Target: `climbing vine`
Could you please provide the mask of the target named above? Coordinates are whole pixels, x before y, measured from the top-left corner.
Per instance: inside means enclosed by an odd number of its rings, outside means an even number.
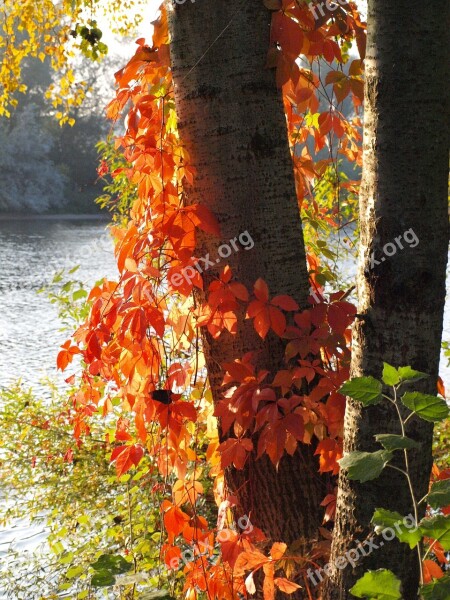
[[[117,93],[106,109],[109,119],[116,120],[126,111],[125,133],[115,141],[125,162],[111,173],[112,177],[126,177],[137,193],[127,216],[112,226],[119,281],[104,281],[92,289],[88,297],[90,314],[58,354],[58,367],[66,370],[77,355],[82,359],[81,374],[68,377],[78,384],[67,407],[78,443],[89,433],[91,416],[102,415],[108,424],[106,439],[118,477],[141,467],[144,456],[150,476],[161,482],[161,559],[174,576],[183,568],[185,598],[235,598],[255,590],[254,573],[261,569],[264,575],[264,596],[273,599],[276,587],[288,594],[303,586],[309,591],[306,569],[326,553],[326,539],[313,555],[304,557],[280,540],[269,540],[257,527],[235,528],[232,511],[237,499],[226,488],[224,469],[242,469],[250,452],[267,455],[275,466],[300,445],[316,440],[321,472],[337,473],[342,450],[342,433],[345,398],[338,390],[348,377],[350,328],[356,309],[347,299],[351,290],[325,293],[325,284],[333,281],[334,252],[323,240],[324,232],[339,232],[346,224],[345,207],[355,199],[359,183],[340,173],[341,160],[360,165],[360,122],[358,114],[363,95],[364,26],[353,3],[328,18],[317,22],[305,3],[270,0],[265,5],[273,11],[271,40],[266,67],[275,70],[277,84],[282,90],[295,175],[298,202],[308,229],[308,259],[312,291],[309,308],[300,307],[294,299],[269,289],[263,278],[256,278],[252,290],[239,283],[225,260],[219,275],[204,291],[196,245],[198,231],[220,239],[219,222],[202,204],[187,204],[184,187],[194,182],[196,173],[178,135],[170,62],[166,9],[155,23],[152,47],[140,38],[133,58],[116,73]],[[238,315],[243,313],[263,340],[270,331],[285,342],[285,366],[273,377],[258,369],[252,352],[222,366],[225,374],[222,398],[215,406],[202,352],[202,329],[214,338],[235,333]],[[219,509],[215,525],[203,516],[206,490],[211,490]],[[334,497],[331,493],[324,500],[326,522],[333,517]],[[351,40],[357,40],[361,58],[350,58]],[[192,551],[192,561],[182,561],[182,551],[187,545]],[[219,417],[226,439],[219,439],[215,418]],[[346,98],[352,102],[354,112],[340,110]],[[101,164],[101,175],[106,175],[112,162],[107,159]],[[202,289],[204,301],[195,292]]]

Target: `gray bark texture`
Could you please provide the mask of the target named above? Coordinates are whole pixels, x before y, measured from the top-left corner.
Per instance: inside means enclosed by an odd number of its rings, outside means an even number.
[[[449,4],[447,0],[428,2],[421,0],[368,0],[368,40],[366,64],[363,178],[360,199],[361,241],[357,282],[360,318],[354,328],[351,376],[371,375],[380,378],[383,361],[398,367],[407,365],[429,374],[430,378],[416,385],[418,391],[435,394],[442,332],[449,233],[447,187],[448,161]],[[370,521],[376,508],[385,508],[406,515],[412,511],[407,481],[398,473],[386,468],[379,479],[363,484],[349,481],[342,472],[340,476],[335,532],[331,563],[364,540],[371,530]],[[358,562],[356,568],[334,569],[327,582],[324,598],[334,600],[352,598],[349,590],[367,569],[390,568],[402,581],[403,598],[410,600],[417,598],[419,568],[416,551],[395,540],[387,543]],[[376,433],[399,433],[398,419],[391,407],[383,405],[362,410],[359,404],[349,401],[346,413],[344,451],[381,449],[373,440]],[[416,495],[419,499],[427,493],[432,460],[432,426],[415,418],[408,423],[407,435],[422,443],[421,450],[411,452],[411,468]],[[404,466],[403,457],[399,456],[398,466]],[[411,229],[419,241],[416,245]]]
[[[248,230],[255,244],[251,251],[242,248],[203,275],[205,290],[226,262],[230,265],[237,281],[245,284],[251,292],[256,278],[261,277],[268,283],[271,294],[289,294],[305,307],[309,287],[301,223],[296,197],[292,162],[288,144],[286,123],[280,92],[276,89],[274,72],[265,68],[269,39],[271,15],[260,0],[199,0],[196,4],[168,2],[171,41],[170,45],[179,133],[197,173],[193,187],[188,190],[188,202],[205,204],[220,221],[222,237],[220,241],[210,236],[201,236],[196,256],[218,257],[218,247]],[[312,445],[301,447],[293,457],[285,455],[276,471],[266,455],[257,460],[252,456],[243,471],[228,469],[226,482],[239,501],[239,513],[249,515],[252,523],[261,528],[274,541],[284,541],[289,544],[296,540],[303,540],[306,548],[316,535],[322,514],[319,504],[326,493],[325,483],[318,473],[318,465]],[[270,334],[264,342],[256,335],[250,322],[240,313],[237,336],[223,333],[217,341],[205,334],[204,345],[209,376],[215,400],[219,400],[223,373],[221,365],[254,350],[258,351],[258,367],[268,369],[273,376],[283,364],[283,342]],[[288,597],[294,599],[303,597],[295,594]]]

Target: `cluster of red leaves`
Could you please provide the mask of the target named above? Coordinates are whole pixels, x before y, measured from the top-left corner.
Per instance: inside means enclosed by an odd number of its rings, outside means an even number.
[[[243,468],[249,453],[267,454],[276,466],[285,452],[292,454],[299,443],[310,443],[316,439],[321,471],[337,472],[337,460],[342,454],[341,439],[345,399],[336,391],[348,376],[349,329],[355,310],[338,293],[302,312],[294,299],[287,296],[272,297],[263,279],[256,280],[252,293],[235,280],[228,266],[209,287],[204,304],[193,303],[192,288],[204,288],[199,272],[186,279],[182,272],[196,263],[196,240],[198,228],[211,235],[221,235],[216,220],[204,206],[185,204],[184,184],[193,184],[195,172],[178,136],[169,57],[167,18],[164,7],[155,25],[152,48],[139,39],[137,52],[124,68],[116,73],[117,95],[107,108],[108,117],[116,121],[126,109],[125,133],[117,142],[130,166],[127,176],[138,192],[126,223],[112,228],[120,281],[104,281],[89,292],[90,315],[58,353],[58,367],[64,370],[79,353],[84,364],[77,391],[72,395],[70,408],[76,439],[89,431],[89,417],[96,412],[115,420],[115,434],[108,437],[118,477],[141,464],[144,456],[164,481],[162,488],[168,494],[160,506],[167,538],[161,554],[169,568],[181,556],[180,543],[197,549],[195,559],[184,565],[185,598],[195,598],[199,590],[212,599],[232,600],[254,590],[253,573],[261,568],[265,574],[264,597],[273,600],[276,588],[291,594],[300,586],[276,575],[281,559],[286,560],[286,545],[276,541],[267,555],[261,551],[264,535],[258,531],[251,533],[229,531],[226,542],[197,511],[198,500],[204,492],[200,475],[214,477],[216,498],[221,507],[232,504],[224,487],[223,468]],[[268,68],[276,68],[277,83],[282,87],[295,170],[299,206],[306,202],[332,225],[337,222],[316,205],[311,182],[319,180],[332,160],[331,147],[352,161],[360,161],[358,121],[348,122],[337,106],[350,94],[356,106],[362,101],[362,60],[353,61],[348,75],[343,74],[341,46],[356,37],[363,59],[364,31],[353,3],[320,22],[314,21],[306,5],[288,0],[265,0],[273,12],[272,45],[268,55]],[[208,393],[199,341],[202,327],[215,338],[236,333],[238,314],[245,314],[262,339],[272,332],[286,340],[286,367],[269,380],[267,372],[256,372],[248,355],[224,366],[228,389],[215,411],[230,438],[220,444],[216,433],[210,431],[213,409]],[[319,59],[339,64],[322,83],[318,66]],[[220,561],[210,564],[216,536],[221,550]],[[319,100],[329,86],[329,107],[322,113]],[[329,146],[331,158],[318,161],[315,154]],[[299,66],[298,55],[310,63],[310,70]],[[205,457],[199,439],[210,441]],[[327,513],[330,518],[332,502],[327,496]],[[318,258],[310,255],[309,260],[317,266]],[[100,171],[106,173],[108,166],[102,163]],[[255,433],[258,439],[257,449],[252,440]],[[314,381],[309,392],[302,390]]]
[[[361,20],[355,3],[350,2],[333,12],[324,7],[325,16],[315,19],[306,2],[301,3],[294,0],[265,0],[266,6],[273,11],[271,36],[272,46],[268,53],[267,66],[276,69],[277,85],[282,88],[294,163],[298,199],[301,207],[306,199],[317,213],[321,212],[314,200],[313,185],[320,181],[326,169],[337,158],[330,152],[329,158],[318,159],[317,155],[326,147],[337,147],[337,154],[361,165],[361,122],[358,116],[351,121],[345,118],[339,106],[350,96],[357,112],[364,99],[363,74],[366,42],[365,25]],[[361,58],[352,60],[347,73],[343,69],[345,59],[342,54],[341,45],[356,41]],[[309,115],[318,115],[318,120],[308,119]],[[300,64],[298,58],[301,54],[306,60]],[[326,110],[322,112],[323,99],[326,101]],[[321,74],[322,70],[327,73],[323,82]],[[321,216],[324,220],[328,216],[322,212]],[[358,182],[348,182],[348,187]],[[309,63],[309,69],[303,65]]]
[[[275,466],[286,452],[293,456],[299,442],[310,444],[314,435],[319,441],[317,452],[320,456],[320,472],[331,471],[335,474],[339,471],[337,461],[342,455],[342,429],[345,399],[337,390],[348,377],[348,371],[350,326],[355,315],[355,306],[340,300],[341,294],[333,294],[328,302],[313,305],[311,309],[300,312],[297,303],[289,296],[277,296],[270,300],[269,291],[264,281],[259,278],[254,287],[255,300],[250,301],[246,315],[254,320],[254,328],[263,339],[271,328],[279,336],[288,340],[286,347],[286,369],[279,371],[269,384],[266,380],[269,374],[266,370],[256,372],[252,364],[252,353],[240,360],[224,365],[227,372],[223,382],[229,387],[216,408],[215,415],[220,418],[223,433],[227,435],[233,425],[233,436],[219,446],[223,469],[232,464],[238,469],[243,467],[248,454],[254,450],[252,435],[258,433],[257,458],[266,452]],[[307,395],[301,392],[305,380],[309,384],[315,380],[315,386]],[[293,325],[287,325],[285,312],[291,312]],[[328,366],[337,365],[338,369],[324,368],[324,361]],[[319,356],[323,359],[311,359],[311,355]],[[230,383],[238,384],[229,388]]]

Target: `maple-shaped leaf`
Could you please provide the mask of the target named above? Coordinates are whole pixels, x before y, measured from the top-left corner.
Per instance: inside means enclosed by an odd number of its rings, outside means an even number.
[[[221,464],[223,469],[232,464],[238,469],[243,469],[249,452],[253,451],[253,442],[248,438],[229,438],[220,444],[219,449],[221,456]]]

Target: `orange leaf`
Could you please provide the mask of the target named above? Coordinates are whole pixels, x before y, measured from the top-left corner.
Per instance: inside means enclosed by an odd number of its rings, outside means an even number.
[[[164,516],[163,518],[165,527],[169,535],[169,542],[172,543],[175,537],[183,531],[190,519],[189,515],[185,513],[179,508],[175,506],[167,500],[163,502],[162,507],[164,511]]]
[[[427,583],[431,582],[434,579],[439,579],[444,576],[442,569],[433,560],[427,559],[423,561],[424,578],[424,582]]]
[[[222,559],[229,564],[231,568],[234,568],[237,560],[243,550],[242,543],[238,534],[230,529],[223,529],[217,534],[217,539],[220,544],[221,548]]]
[[[325,439],[320,441],[315,452],[315,455],[320,455],[319,464],[320,462],[320,472],[332,471],[333,475],[339,473],[339,465],[337,461],[343,456],[342,447],[342,442],[328,438]]]
[[[254,326],[255,330],[262,339],[265,339],[269,330],[271,326],[269,311],[266,308],[257,314],[254,319]]]
[[[270,306],[269,309],[270,323],[271,327],[276,334],[281,337],[286,329],[286,319],[283,313],[278,309],[274,307]]]
[[[274,579],[274,582],[277,587],[283,592],[287,594],[291,594],[301,587],[301,586],[293,582],[292,582],[285,578],[281,578],[279,577]]]
[[[287,548],[287,544],[280,542],[275,542],[272,546],[271,550],[270,551],[270,556],[271,556],[273,560],[280,560],[285,553]]]
[[[258,569],[270,560],[270,559],[257,549],[253,547],[240,554],[236,562],[234,570],[234,575],[238,577],[242,577],[246,571]]]

